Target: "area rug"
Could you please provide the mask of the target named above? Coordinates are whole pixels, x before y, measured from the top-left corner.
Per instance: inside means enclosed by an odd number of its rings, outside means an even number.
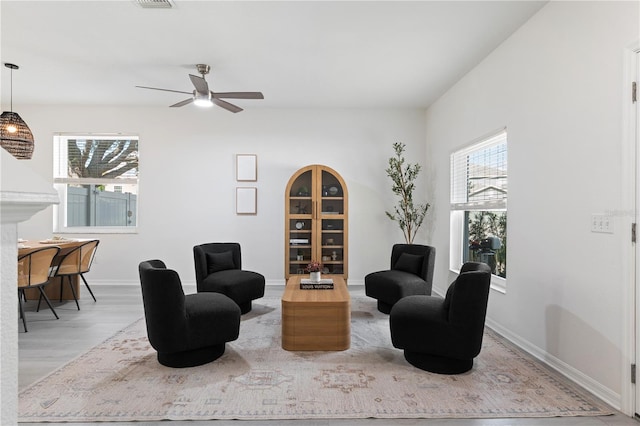
[[[19,422],[80,422],[235,419],[248,420],[275,419],[386,418],[479,418],[589,416],[612,414],[611,410],[489,330],[485,333],[482,350],[470,372],[451,376],[428,373],[415,368],[404,360],[402,352],[391,345],[387,315],[377,312],[374,299],[359,296],[352,299],[352,336],[350,349],[338,352],[289,352],[281,349],[281,312],[279,298],[265,298],[254,302],[254,310],[242,317],[239,340],[229,343],[225,354],[214,362],[198,367],[175,369],[161,366],[147,340],[144,319],[139,320],[29,387],[19,394]]]

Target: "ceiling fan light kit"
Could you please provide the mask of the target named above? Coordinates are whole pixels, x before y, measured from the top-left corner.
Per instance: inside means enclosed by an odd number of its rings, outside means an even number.
[[[189,77],[195,89],[191,92],[143,86],[135,86],[139,88],[188,94],[192,97],[169,106],[172,107],[181,107],[193,103],[197,106],[204,107],[210,107],[214,104],[227,110],[234,113],[243,111],[243,109],[222,99],[223,98],[248,99],[264,99],[262,92],[214,92],[210,90],[208,84],[205,79],[205,75],[210,72],[210,66],[206,64],[197,64],[196,68],[201,77],[189,73]]]
[[[211,107],[214,105],[211,99],[211,95],[210,93],[206,94],[202,94],[197,92],[195,92],[194,102],[193,100],[194,105],[201,107]]]
[[[19,66],[9,63],[5,63],[6,67],[11,69],[11,104],[10,111],[4,111],[0,116],[0,145],[17,159],[31,159],[34,148],[34,139],[31,131],[19,114],[12,111],[12,74],[14,69],[19,69]]]

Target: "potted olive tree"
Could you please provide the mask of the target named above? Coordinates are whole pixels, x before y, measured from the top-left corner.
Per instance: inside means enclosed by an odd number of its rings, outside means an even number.
[[[405,164],[405,159],[403,155],[405,148],[405,144],[397,142],[393,144],[395,155],[394,157],[389,158],[388,167],[385,171],[392,181],[392,190],[399,198],[398,204],[394,208],[393,212],[385,211],[386,215],[392,220],[397,222],[404,235],[407,244],[412,244],[417,232],[423,221],[430,206],[428,203],[415,205],[413,199],[413,192],[415,188],[414,182],[422,167],[418,164]]]

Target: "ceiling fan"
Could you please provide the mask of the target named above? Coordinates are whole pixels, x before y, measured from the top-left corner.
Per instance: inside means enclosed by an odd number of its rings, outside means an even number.
[[[247,99],[264,99],[262,92],[216,92],[210,91],[204,76],[210,72],[210,66],[205,64],[196,64],[197,72],[203,76],[201,77],[190,74],[188,75],[194,87],[193,91],[189,92],[166,89],[142,86],[135,86],[140,88],[165,91],[192,95],[192,97],[169,106],[172,107],[180,107],[192,103],[199,106],[209,107],[214,104],[234,113],[243,111],[243,109],[235,105],[221,99],[222,98]]]

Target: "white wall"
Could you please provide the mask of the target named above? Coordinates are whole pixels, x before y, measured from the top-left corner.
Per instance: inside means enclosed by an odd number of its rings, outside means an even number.
[[[407,144],[407,155],[413,163],[425,157],[424,110],[270,110],[246,106],[246,110],[236,115],[218,108],[201,110],[192,106],[179,109],[166,108],[104,108],[21,106],[15,108],[30,126],[36,138],[35,153],[30,165],[45,178],[52,180],[52,139],[54,132],[132,132],[140,134],[140,164],[139,229],[135,235],[98,235],[101,241],[95,263],[88,277],[91,283],[138,283],[138,262],[151,258],[159,258],[178,271],[184,282],[195,282],[192,247],[200,243],[216,241],[239,241],[242,247],[244,268],[262,273],[270,284],[284,284],[284,192],[288,179],[297,169],[310,164],[325,164],[336,170],[345,179],[349,193],[349,283],[361,283],[365,274],[388,266],[391,244],[404,241],[401,232],[383,213],[395,203],[385,171],[389,157],[393,155],[392,142],[401,141]],[[235,215],[235,189],[238,185],[258,187],[258,213],[255,217]],[[52,234],[52,208],[19,226],[19,236],[26,239],[46,237]],[[258,155],[258,182],[235,182],[235,156],[238,152]]]
[[[441,98],[427,112],[427,160],[432,179],[438,183],[431,197],[435,204],[433,242],[440,250],[436,263],[434,283],[441,292],[450,279],[448,254],[445,249],[449,244],[449,157],[451,152],[492,131],[507,126],[509,148],[508,257],[507,294],[492,291],[487,321],[517,342],[577,379],[614,405],[621,407],[627,367],[624,330],[631,330],[624,313],[627,302],[624,298],[631,286],[628,259],[632,249],[628,230],[633,208],[629,196],[621,189],[631,187],[623,170],[622,110],[631,89],[622,91],[624,49],[640,37],[638,2],[551,2]],[[608,212],[616,213],[614,234],[590,233],[591,214]]]

